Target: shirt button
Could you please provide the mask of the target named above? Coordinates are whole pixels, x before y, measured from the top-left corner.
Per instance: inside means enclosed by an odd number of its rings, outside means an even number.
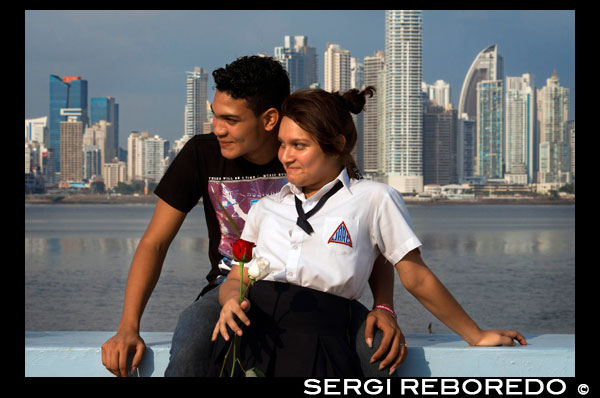
[[[292,245],[292,249],[297,249],[298,248],[298,244],[297,243],[293,243]]]

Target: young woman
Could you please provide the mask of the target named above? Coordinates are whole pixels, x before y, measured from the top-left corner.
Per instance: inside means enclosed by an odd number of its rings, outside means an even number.
[[[280,146],[278,156],[286,171],[289,183],[278,193],[262,199],[252,207],[241,238],[255,243],[254,256],[267,258],[271,274],[251,287],[249,298],[240,303],[240,272],[234,268],[220,289],[219,298],[223,310],[213,332],[215,367],[219,369],[224,357],[224,344],[229,338],[228,328],[242,337],[238,354],[243,368],[259,367],[267,376],[355,377],[361,375],[356,356],[347,339],[348,301],[362,296],[375,258],[381,253],[395,267],[405,288],[412,294],[434,315],[471,345],[503,345],[526,344],[524,337],[514,330],[481,330],[426,265],[419,254],[421,243],[414,232],[409,215],[400,193],[388,185],[361,179],[350,153],[356,143],[357,133],[350,113],[359,113],[364,107],[366,95],[372,95],[374,88],[368,87],[361,92],[355,89],[342,94],[313,89],[295,92],[284,101],[279,136]],[[249,283],[245,269],[243,284]],[[238,318],[245,326],[238,326]]]

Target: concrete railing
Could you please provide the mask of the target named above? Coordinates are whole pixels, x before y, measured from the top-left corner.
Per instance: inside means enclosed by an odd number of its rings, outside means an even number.
[[[450,334],[408,334],[406,338],[408,346],[408,355],[406,361],[399,368],[398,375],[405,377],[575,377],[575,336],[571,334],[525,334],[528,346],[500,347],[471,347],[456,335]],[[101,361],[101,345],[115,333],[107,332],[55,331],[57,332],[25,332],[25,377],[113,377],[104,367]],[[172,333],[152,332],[141,332],[147,348],[136,376],[147,377],[162,377],[168,363]]]

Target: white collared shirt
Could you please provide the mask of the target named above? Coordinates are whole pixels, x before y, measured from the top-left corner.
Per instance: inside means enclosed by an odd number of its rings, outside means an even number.
[[[386,184],[364,180],[350,179],[345,168],[337,178],[324,186],[307,200],[301,189],[289,183],[282,187],[281,192],[262,198],[251,208],[241,238],[256,244],[253,255],[269,259],[271,272],[264,280],[285,282],[311,288],[351,299],[360,298],[367,286],[373,263],[381,252],[393,266],[413,249],[422,246],[414,232],[410,217],[400,193]],[[297,216],[294,196],[298,197],[303,203],[304,212],[309,212],[330,188],[340,179],[344,186],[328,200],[319,211],[308,219],[315,232],[310,236],[296,224]]]

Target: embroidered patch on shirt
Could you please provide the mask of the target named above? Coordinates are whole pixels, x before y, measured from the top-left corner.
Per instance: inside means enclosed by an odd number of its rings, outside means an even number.
[[[343,221],[336,229],[335,231],[329,239],[327,243],[337,243],[346,245],[352,247],[352,242],[351,237],[347,228]]]

